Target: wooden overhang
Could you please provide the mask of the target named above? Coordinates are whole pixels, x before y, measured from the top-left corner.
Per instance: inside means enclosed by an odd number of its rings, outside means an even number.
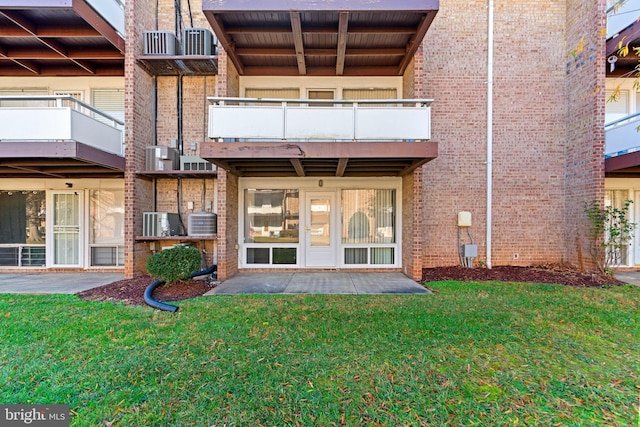
[[[319,141],[293,142],[280,141],[276,142],[206,142],[201,148],[200,156],[235,175],[243,177],[327,177],[331,176],[342,177],[400,176],[412,173],[416,168],[437,157],[437,143],[428,141],[424,142],[329,142]]]
[[[113,27],[84,0],[0,0],[0,76],[124,76],[124,62],[125,40]]]
[[[439,8],[439,0],[264,0],[253,2],[242,0],[203,0],[203,11],[224,49],[240,75],[286,76],[291,75],[331,76],[401,76],[409,64],[423,39]]]
[[[606,42],[606,56],[607,60],[606,67],[606,77],[622,77],[637,78],[637,73],[636,67],[640,61],[640,55],[639,57],[633,49],[640,47],[640,21],[636,20],[630,25],[611,37]],[[619,55],[620,46],[628,46],[628,54],[625,56]],[[608,61],[614,61],[613,72],[611,69],[611,63]]]
[[[605,177],[630,178],[640,178],[640,151],[636,151],[634,152],[628,153],[605,159]]]
[[[124,177],[125,161],[124,157],[111,153],[74,141],[40,142],[42,141],[21,141],[17,142],[1,141],[0,146],[0,178],[105,178]]]

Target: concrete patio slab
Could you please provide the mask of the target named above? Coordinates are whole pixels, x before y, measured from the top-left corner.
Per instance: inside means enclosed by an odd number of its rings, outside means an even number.
[[[353,273],[349,272],[307,272],[285,273],[255,273],[241,272],[230,278],[204,295],[267,293],[304,294],[430,294],[430,291],[401,273],[397,272],[382,273],[372,272]]]
[[[109,273],[99,272],[93,273],[81,272],[79,273],[38,273],[0,274],[0,293],[22,293],[45,294],[74,294],[89,289],[101,286],[124,279],[124,273]]]
[[[215,288],[204,295],[229,294],[236,294],[259,293],[263,294],[280,293],[284,291],[295,273],[263,273],[259,274],[249,273],[238,273]]]

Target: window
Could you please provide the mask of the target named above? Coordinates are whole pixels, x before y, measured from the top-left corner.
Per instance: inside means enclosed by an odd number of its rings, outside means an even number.
[[[26,88],[24,89],[0,89],[0,96],[45,96],[50,94],[47,88]],[[50,102],[45,100],[35,101],[26,101],[0,101],[0,107],[50,107]]]
[[[618,98],[615,102],[607,102],[605,107],[605,111],[606,115],[605,120],[606,123],[620,119],[629,115],[629,92],[625,90],[620,90]],[[606,94],[607,99],[609,99],[613,93],[612,91],[607,91]]]
[[[343,227],[342,232],[342,242],[348,244],[365,243],[395,243],[395,190],[387,189],[363,189],[359,190],[342,190]]]
[[[344,264],[349,265],[390,265],[395,263],[395,247],[390,244],[396,244],[396,191],[392,189],[356,189],[342,191],[342,243],[344,247]]]
[[[45,206],[45,191],[25,191],[17,190],[15,191],[0,191],[0,225],[0,266],[45,266],[45,219],[46,215]]]
[[[622,210],[624,207],[625,201],[629,199],[629,192],[626,190],[606,190],[605,195],[604,206],[610,206],[614,208]],[[628,250],[620,250],[620,253],[612,254],[612,258],[615,265],[628,265]]]
[[[124,121],[124,98],[125,96],[124,89],[93,89],[91,93],[91,105],[97,109],[119,120]],[[106,123],[110,124],[112,123],[99,115],[95,118]]]
[[[90,214],[90,232],[91,262],[91,266],[118,266],[124,264],[124,190],[102,190],[90,190],[89,210]]]
[[[297,245],[299,241],[299,191],[295,189],[246,189],[245,194],[244,233],[244,243],[252,244],[246,248],[246,259],[248,264],[296,265],[297,261]]]

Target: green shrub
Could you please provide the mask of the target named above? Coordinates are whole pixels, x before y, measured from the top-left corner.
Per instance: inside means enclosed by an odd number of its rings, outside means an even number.
[[[147,259],[146,266],[148,273],[155,277],[168,283],[174,283],[180,280],[187,279],[193,273],[200,270],[202,260],[200,252],[197,248],[188,246],[179,245],[172,248],[159,251],[154,254]]]

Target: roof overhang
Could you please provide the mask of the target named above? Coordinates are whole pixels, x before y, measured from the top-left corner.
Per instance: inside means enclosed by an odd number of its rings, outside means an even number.
[[[122,35],[116,30],[84,0],[0,0],[0,76],[122,76],[124,72],[124,61],[125,41]]]
[[[640,57],[634,51],[633,47],[640,47],[640,21],[636,20],[630,25],[611,37],[606,42],[606,59],[614,61],[613,72],[609,61],[606,65],[607,69],[607,77],[629,77],[633,78],[637,77],[637,72],[636,67],[640,61]],[[628,46],[628,54],[624,56],[618,54],[621,46]],[[616,59],[609,59],[613,57]]]
[[[439,0],[336,0],[319,2],[315,0],[262,0],[258,3],[244,0],[203,0],[203,11],[224,49],[240,75],[339,75],[362,76],[368,75],[391,76],[402,75],[419,47],[439,8]]]
[[[29,141],[9,142],[0,142],[0,178],[91,178],[124,177],[125,158],[75,141],[51,142]]]
[[[294,177],[298,176],[327,177],[331,176],[340,177],[403,176],[411,173],[417,168],[427,162],[436,158],[438,149],[436,142],[429,141],[421,142],[321,142],[315,141],[309,142],[275,141],[273,142],[206,142],[201,145],[201,157],[238,176],[247,177]]]

